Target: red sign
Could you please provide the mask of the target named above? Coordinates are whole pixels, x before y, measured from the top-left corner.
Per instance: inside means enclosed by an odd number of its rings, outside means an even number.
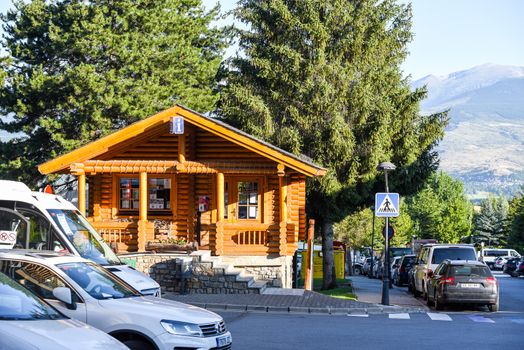
[[[205,196],[199,196],[198,205],[198,211],[200,212],[204,212],[209,210],[209,197]]]

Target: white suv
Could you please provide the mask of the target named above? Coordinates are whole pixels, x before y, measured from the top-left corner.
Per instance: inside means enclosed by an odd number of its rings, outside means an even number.
[[[452,260],[463,260],[476,261],[477,257],[475,249],[472,245],[464,244],[425,244],[421,249],[414,264],[412,271],[411,289],[415,296],[423,295],[425,300],[427,297],[427,291],[426,287],[429,279],[428,275],[435,270],[438,265],[443,261],[447,259]]]
[[[0,271],[31,290],[68,316],[89,324],[111,335],[133,350],[171,350],[180,348],[200,350],[211,349],[231,349],[231,334],[227,331],[224,321],[219,315],[203,309],[177,302],[143,295],[108,270],[88,260],[70,255],[63,256],[54,252],[13,250],[0,251]]]

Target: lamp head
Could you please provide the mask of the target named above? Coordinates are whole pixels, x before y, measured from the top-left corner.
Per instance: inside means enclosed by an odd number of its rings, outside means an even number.
[[[389,162],[381,162],[377,167],[376,169],[379,171],[385,172],[388,171],[392,171],[396,169],[396,167],[393,163]]]

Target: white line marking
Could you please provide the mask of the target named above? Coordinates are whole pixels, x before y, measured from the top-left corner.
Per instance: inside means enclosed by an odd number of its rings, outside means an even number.
[[[355,317],[369,317],[369,315],[367,314],[349,314],[346,316]]]
[[[410,317],[408,313],[399,313],[395,314],[389,314],[389,319],[410,319]]]
[[[476,315],[472,315],[467,317],[471,319],[471,320],[475,322],[486,323],[495,323],[495,321],[489,318],[488,318],[481,316]]]
[[[427,314],[430,318],[431,320],[438,321],[452,321],[452,319],[449,315],[440,313],[432,313],[428,312]]]

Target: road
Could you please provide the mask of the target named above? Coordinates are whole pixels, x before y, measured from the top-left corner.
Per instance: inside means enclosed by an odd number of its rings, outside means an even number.
[[[487,312],[487,308],[469,309],[452,308],[438,313],[431,310],[422,313],[390,314],[351,316],[336,316],[256,313],[242,312],[219,312],[226,321],[234,339],[234,349],[331,349],[355,349],[364,350],[413,348],[434,349],[479,349],[521,348],[524,341],[524,278],[507,278],[498,276],[501,289],[501,311],[496,313]]]

